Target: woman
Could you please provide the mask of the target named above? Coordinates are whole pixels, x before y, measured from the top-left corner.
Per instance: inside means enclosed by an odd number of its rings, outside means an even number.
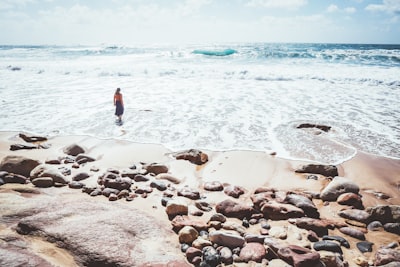
[[[118,122],[122,122],[122,116],[124,111],[124,107],[122,95],[120,92],[121,91],[120,88],[117,88],[115,93],[114,96],[114,106],[116,106],[115,114],[118,118]]]

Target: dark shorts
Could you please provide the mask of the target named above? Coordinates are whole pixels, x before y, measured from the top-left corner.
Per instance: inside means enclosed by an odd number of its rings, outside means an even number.
[[[116,106],[115,115],[118,116],[122,115],[124,112],[124,108],[120,101],[116,101]]]

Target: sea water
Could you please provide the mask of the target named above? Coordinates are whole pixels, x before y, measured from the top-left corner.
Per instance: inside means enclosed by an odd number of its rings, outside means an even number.
[[[383,156],[400,158],[400,45],[310,44],[298,44],[243,43],[218,45],[192,45],[90,46],[0,46],[0,131],[23,131],[44,135],[91,135],[101,138],[116,138],[146,143],[160,143],[175,151],[190,148],[219,150],[246,149],[262,151],[276,151],[280,156],[305,159],[330,164],[338,163],[354,155],[357,150]],[[115,125],[113,95],[117,87],[121,88],[125,103],[124,126]],[[299,125],[305,123],[330,126],[331,130],[326,132],[315,128],[298,129]]]

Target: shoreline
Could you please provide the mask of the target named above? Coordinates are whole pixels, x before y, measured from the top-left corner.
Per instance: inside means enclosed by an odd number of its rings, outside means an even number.
[[[202,228],[208,224],[221,203],[228,200],[247,207],[256,206],[254,200],[258,195],[257,190],[273,190],[275,196],[267,202],[298,212],[296,208],[283,200],[292,194],[310,197],[322,219],[334,224],[334,229],[329,229],[329,234],[343,236],[350,242],[350,249],[343,248],[343,258],[352,266],[361,266],[353,261],[374,262],[381,246],[387,246],[390,240],[400,242],[399,235],[380,230],[376,231],[367,230],[365,222],[351,222],[338,215],[344,210],[360,210],[351,206],[323,200],[318,197],[335,177],[329,177],[325,174],[309,172],[296,172],[302,167],[316,162],[286,159],[267,151],[240,150],[218,151],[204,150],[208,161],[196,165],[188,160],[176,159],[175,154],[182,151],[173,151],[160,144],[143,144],[124,140],[95,138],[91,136],[54,136],[41,144],[49,144],[49,148],[10,151],[10,145],[17,143],[27,144],[18,137],[19,132],[1,132],[0,133],[0,162],[9,155],[24,156],[44,163],[68,157],[63,151],[68,145],[77,144],[86,150],[84,154],[95,160],[81,164],[71,164],[62,162],[58,164],[43,164],[52,168],[67,168],[72,172],[64,177],[70,182],[76,174],[87,173],[88,177],[81,181],[87,187],[99,187],[99,179],[110,172],[129,175],[141,173],[147,165],[165,166],[168,172],[151,175],[145,172],[148,182],[132,181],[131,192],[140,189],[148,193],[136,193],[133,199],[111,201],[105,196],[92,197],[69,186],[40,188],[29,183],[22,185],[8,183],[0,186],[0,198],[4,206],[0,210],[0,237],[16,238],[34,251],[35,258],[41,252],[47,260],[57,266],[84,265],[79,252],[90,253],[91,245],[80,247],[76,253],[65,242],[58,246],[49,241],[53,235],[64,235],[68,238],[84,238],[85,234],[76,232],[82,222],[83,214],[89,214],[87,219],[100,229],[111,222],[111,218],[101,216],[120,216],[117,227],[137,232],[132,237],[141,235],[137,248],[131,248],[140,256],[121,259],[131,265],[133,260],[138,265],[157,262],[163,266],[174,260],[179,262],[178,266],[190,266],[187,254],[181,252],[180,231],[173,231],[174,222],[161,202],[166,198],[183,203],[187,210],[187,218],[182,216],[183,223]],[[345,177],[358,186],[364,209],[381,205],[400,206],[400,160],[381,157],[359,152],[347,161],[337,165],[337,176]],[[298,218],[280,214],[284,219],[268,219],[271,229],[267,231],[259,228],[261,220],[243,229],[243,218],[225,214],[227,222],[225,226],[218,224],[222,228],[230,226],[229,232],[257,235],[261,233],[289,246],[301,244],[315,253],[313,242],[309,242],[306,231],[295,226]],[[61,225],[72,222],[73,228],[50,225],[43,228],[39,237],[35,231],[20,236],[14,229],[20,229],[22,222],[35,224],[28,218],[35,218],[43,224],[49,215],[56,217],[55,221]],[[367,240],[375,243],[371,252],[361,253],[357,248],[358,239],[339,232],[344,225],[354,227],[364,233]],[[44,206],[48,205],[46,215],[27,213],[27,209]],[[217,182],[224,187],[223,191],[208,191],[204,187]],[[108,250],[102,250],[105,258],[111,262],[120,258],[120,253],[108,254]],[[51,253],[62,255],[70,264],[58,261]],[[214,221],[212,227],[208,226],[209,234],[219,230]],[[110,244],[100,242],[103,249],[114,242],[112,238],[107,240]],[[195,194],[197,192],[201,197],[189,198],[185,193]],[[236,266],[247,266],[241,257]],[[93,210],[98,208],[102,211],[91,216]],[[280,231],[287,237],[279,236],[275,231]],[[119,229],[110,228],[118,236]],[[122,244],[131,244],[121,237]],[[124,222],[123,217],[129,219],[130,223]],[[59,213],[54,213],[53,209],[59,209]],[[94,240],[93,247],[99,247]],[[106,225],[99,224],[98,218]],[[160,190],[161,183],[166,187]],[[47,253],[45,247],[51,247]],[[302,239],[296,241],[296,236]]]

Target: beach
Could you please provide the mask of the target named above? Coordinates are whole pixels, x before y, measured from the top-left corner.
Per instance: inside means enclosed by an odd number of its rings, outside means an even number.
[[[0,186],[0,265],[5,266],[281,266],[398,266],[400,262],[399,238],[400,220],[400,160],[374,155],[359,151],[352,157],[338,165],[327,165],[312,161],[289,159],[272,150],[259,151],[243,150],[200,150],[194,146],[191,150],[173,151],[160,144],[143,143],[114,139],[103,139],[83,135],[45,136],[41,142],[33,134],[19,132],[3,131],[0,135],[0,176],[4,184]]]

